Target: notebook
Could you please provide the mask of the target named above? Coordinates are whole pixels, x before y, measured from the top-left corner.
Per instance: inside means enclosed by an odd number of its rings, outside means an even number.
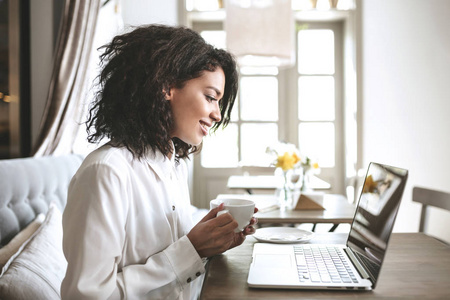
[[[375,288],[381,269],[401,200],[408,174],[408,170],[371,162],[368,168],[347,241],[345,245],[297,244],[286,244],[254,243],[253,258],[249,271],[248,282],[249,287],[258,288],[324,289],[343,289],[370,290]]]

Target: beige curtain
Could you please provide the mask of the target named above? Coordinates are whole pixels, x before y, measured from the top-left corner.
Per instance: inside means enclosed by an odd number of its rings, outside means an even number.
[[[87,88],[86,81],[86,75],[90,57],[100,4],[100,0],[66,0],[65,7],[54,59],[54,66],[45,109],[40,128],[40,132],[34,148],[34,156],[70,153],[73,141],[75,137],[79,119],[81,121],[83,97],[86,93]],[[62,139],[66,142],[61,143]]]

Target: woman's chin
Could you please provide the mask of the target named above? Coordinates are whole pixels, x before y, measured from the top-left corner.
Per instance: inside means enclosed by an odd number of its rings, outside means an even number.
[[[189,145],[199,147],[203,142],[203,137],[202,137],[198,139],[181,139],[181,140]]]
[[[198,147],[203,143],[203,138],[202,140],[199,141],[201,142],[194,143],[190,145]]]

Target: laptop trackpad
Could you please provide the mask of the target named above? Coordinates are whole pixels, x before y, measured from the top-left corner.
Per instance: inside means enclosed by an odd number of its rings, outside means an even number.
[[[286,254],[287,255],[279,254],[257,254],[254,259],[253,264],[258,267],[267,267],[271,268],[280,267],[290,267],[292,264],[291,257],[293,256]]]

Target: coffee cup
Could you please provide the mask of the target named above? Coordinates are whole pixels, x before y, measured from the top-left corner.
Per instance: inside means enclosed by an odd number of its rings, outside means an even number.
[[[213,209],[217,207],[222,203],[224,203],[224,210],[218,212],[217,216],[218,216],[224,213],[228,213],[232,215],[232,217],[238,222],[238,228],[234,231],[238,232],[241,231],[249,224],[254,212],[255,205],[254,201],[249,200],[245,199],[229,199],[223,198],[225,199],[215,199],[210,201],[210,209]]]

